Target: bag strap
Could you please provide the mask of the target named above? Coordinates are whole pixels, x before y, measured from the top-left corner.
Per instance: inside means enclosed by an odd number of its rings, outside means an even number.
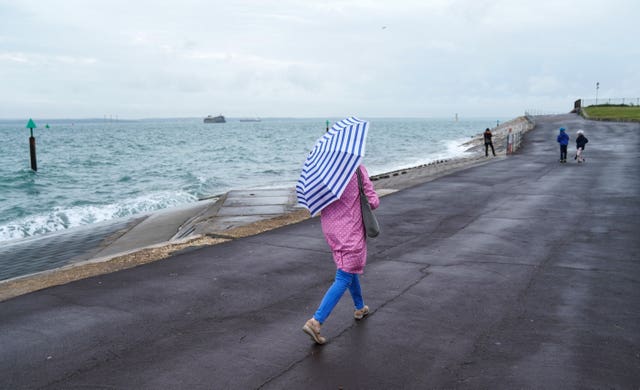
[[[357,177],[358,179],[359,191],[361,195],[365,195],[364,192],[363,184],[361,175],[360,166],[358,166],[356,170]]]

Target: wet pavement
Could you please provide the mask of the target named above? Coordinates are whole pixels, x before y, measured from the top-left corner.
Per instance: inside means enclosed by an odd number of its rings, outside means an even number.
[[[367,319],[356,323],[349,297],[345,296],[322,328],[329,344],[316,347],[300,329],[316,308],[336,271],[317,218],[211,247],[193,248],[152,264],[70,283],[0,302],[0,377],[5,388],[111,388],[142,389],[315,388],[374,389],[405,388],[638,388],[640,381],[640,221],[640,124],[588,122],[574,115],[537,117],[538,127],[526,135],[522,150],[515,155],[461,171],[385,196],[377,213],[383,233],[369,242],[369,261],[362,281],[365,300],[373,311]],[[585,164],[560,164],[555,134],[561,125],[572,135],[581,127],[589,139]]]

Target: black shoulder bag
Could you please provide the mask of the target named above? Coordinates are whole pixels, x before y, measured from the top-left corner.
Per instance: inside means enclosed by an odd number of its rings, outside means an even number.
[[[377,220],[372,210],[367,197],[364,191],[362,179],[361,174],[359,166],[356,171],[357,172],[359,188],[360,201],[362,216],[362,218],[366,233],[368,237],[375,237],[379,235],[380,231],[379,225]]]

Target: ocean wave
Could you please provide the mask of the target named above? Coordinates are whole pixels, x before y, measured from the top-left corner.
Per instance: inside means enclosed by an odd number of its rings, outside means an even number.
[[[403,169],[407,169],[431,163],[437,161],[465,157],[468,155],[466,151],[467,147],[462,144],[470,139],[466,138],[456,138],[437,142],[436,146],[429,151],[425,150],[424,155],[417,157],[414,153],[411,157],[407,157],[393,161],[376,161],[369,165],[364,157],[370,175],[376,175],[384,173],[391,172]]]
[[[266,170],[259,171],[258,174],[263,175],[267,175],[271,176],[278,175],[282,175],[284,171],[283,169],[264,169]]]
[[[111,204],[99,205],[85,205],[66,208],[55,208],[48,213],[26,216],[9,222],[0,226],[0,242],[24,238],[64,230],[75,227],[151,212],[197,201],[196,197],[185,192],[158,192]]]

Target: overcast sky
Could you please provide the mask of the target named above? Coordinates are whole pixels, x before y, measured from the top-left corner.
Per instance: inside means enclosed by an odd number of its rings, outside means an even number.
[[[596,82],[600,82],[599,97],[640,97],[640,1],[636,0],[471,0],[319,1],[309,0],[181,1],[143,0],[0,0],[0,118],[70,118],[116,116],[120,118],[195,117],[221,113],[228,116],[340,117],[353,114],[362,117],[472,117],[514,117],[529,109],[551,113],[569,111],[575,99],[596,97]]]

